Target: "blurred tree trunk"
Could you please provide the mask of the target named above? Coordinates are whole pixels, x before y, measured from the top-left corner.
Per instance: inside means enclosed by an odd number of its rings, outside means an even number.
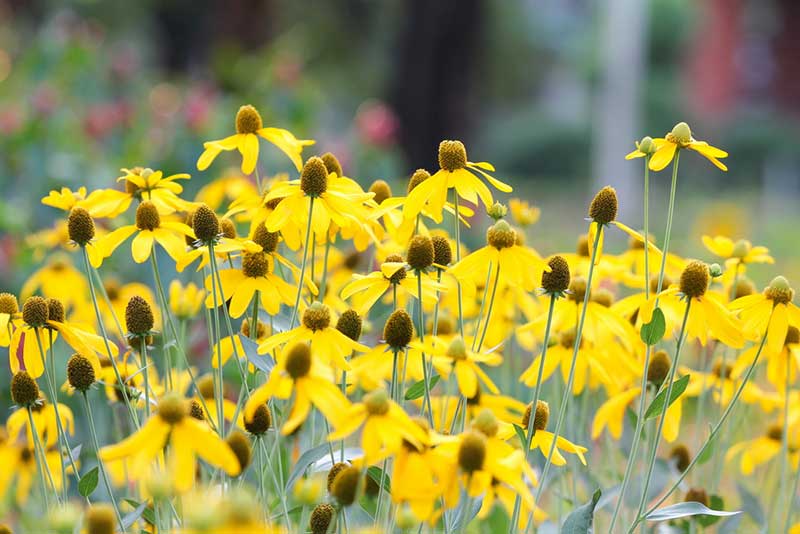
[[[407,0],[405,15],[401,17],[406,23],[399,36],[398,53],[389,99],[400,120],[400,143],[408,161],[417,166],[424,166],[430,171],[438,170],[437,155],[438,142],[446,138],[466,138],[470,120],[474,118],[469,100],[476,59],[476,48],[483,26],[484,0]]]
[[[643,166],[623,160],[625,155],[635,148],[633,142],[642,136],[640,120],[640,88],[645,68],[645,55],[647,48],[647,2],[640,0],[610,0],[598,4],[602,21],[600,44],[601,79],[594,101],[595,116],[593,122],[593,184],[595,190],[610,184],[615,184],[620,202],[620,216],[635,227],[639,227],[642,213],[643,183],[642,178]]]

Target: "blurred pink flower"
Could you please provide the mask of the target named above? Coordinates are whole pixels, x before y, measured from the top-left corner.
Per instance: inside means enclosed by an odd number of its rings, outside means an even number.
[[[10,135],[15,133],[20,130],[24,123],[24,119],[22,111],[18,108],[10,106],[0,110],[0,132],[4,135]]]
[[[215,101],[215,92],[210,86],[204,85],[199,85],[191,88],[184,102],[184,110],[185,120],[188,128],[197,131],[201,130],[206,125]]]
[[[284,54],[276,58],[274,69],[274,75],[279,84],[289,87],[294,87],[302,75],[302,62],[295,55],[289,54]]]
[[[46,82],[44,82],[35,89],[31,99],[32,106],[37,114],[44,117],[48,116],[55,110],[58,103],[58,92],[53,86]]]
[[[393,145],[398,128],[398,121],[397,117],[391,108],[383,102],[379,100],[367,100],[358,107],[355,119],[357,128],[363,142],[374,145],[383,146]]]

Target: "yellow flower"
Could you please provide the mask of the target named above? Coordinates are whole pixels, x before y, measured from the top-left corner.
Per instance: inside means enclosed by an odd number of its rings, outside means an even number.
[[[352,340],[334,327],[336,323],[332,323],[330,310],[326,305],[316,302],[303,312],[301,324],[291,330],[272,335],[259,345],[257,353],[262,354],[272,351],[276,347],[289,343],[296,343],[310,341],[314,347],[315,355],[322,357],[324,362],[329,365],[333,365],[341,370],[350,370],[350,366],[344,358],[354,352],[366,352],[370,349],[362,344]]]
[[[390,399],[385,389],[378,389],[365,395],[362,402],[350,405],[345,412],[341,414],[341,422],[337,429],[329,435],[328,441],[340,441],[363,427],[361,434],[361,445],[364,451],[364,459],[367,464],[372,464],[398,452],[403,446],[404,441],[417,448],[427,444],[428,435],[419,425],[412,421],[399,405]]]
[[[133,282],[122,285],[112,276],[103,280],[103,285],[111,305],[110,309],[104,299],[99,299],[98,304],[105,325],[116,325],[118,322],[123,333],[128,331],[125,310],[130,299],[135,296],[141,297],[149,304],[154,316],[154,324],[161,324],[160,310],[155,301],[155,297],[150,287],[142,283],[137,282]]]
[[[194,231],[182,222],[162,220],[154,203],[147,201],[143,201],[136,210],[136,224],[123,226],[110,233],[98,243],[104,257],[108,257],[128,238],[135,233],[137,234],[131,245],[132,256],[135,262],[142,263],[149,258],[154,249],[154,243],[160,244],[173,260],[178,261],[183,254],[186,247],[184,236],[194,237]]]
[[[523,421],[527,427],[529,417],[535,417],[534,428],[534,432],[531,442],[531,451],[538,448],[546,459],[554,440],[554,434],[546,430],[547,425],[549,418],[549,407],[546,402],[540,400],[534,415],[526,411],[526,416]],[[584,453],[588,450],[584,447],[576,445],[559,435],[556,442],[556,446],[553,451],[552,460],[552,464],[558,466],[566,465],[566,461],[560,452],[562,450],[569,453],[576,454],[583,465],[587,465]]]
[[[488,351],[476,351],[470,348],[475,343],[468,344],[461,336],[457,336],[448,342],[436,337],[427,338],[425,343],[413,342],[411,346],[433,357],[432,361],[437,370],[446,380],[449,376],[451,371],[455,373],[459,389],[466,398],[473,398],[478,392],[479,382],[494,395],[499,393],[498,388],[482,368],[480,364],[495,366],[502,364],[502,356],[496,352]]]
[[[627,409],[639,396],[641,391],[641,387],[632,387],[610,397],[598,408],[593,419],[591,436],[593,440],[597,439],[606,427],[613,439],[619,440],[622,435],[624,421]],[[682,414],[682,397],[680,397],[668,407],[662,430],[662,435],[667,442],[674,442],[677,438],[679,433]]]
[[[51,404],[42,398],[32,409],[32,415],[38,436],[45,448],[53,447],[58,441],[58,422],[56,418],[56,408]],[[6,427],[9,440],[16,441],[24,430],[29,444],[34,442],[33,436],[26,408],[20,408],[10,414],[6,423]],[[74,434],[74,414],[66,404],[58,403],[58,414],[61,420],[61,425],[67,435]]]
[[[541,279],[542,272],[551,270],[547,263],[543,261],[537,252],[529,247],[518,245],[516,231],[510,227],[506,221],[500,220],[487,230],[487,246],[477,250],[464,258],[449,269],[450,273],[462,282],[483,283],[486,279],[490,268],[493,273],[489,282],[491,288],[494,284],[495,277],[499,275],[498,287],[518,286],[528,291],[535,289]]]
[[[169,290],[169,297],[170,307],[174,315],[178,318],[186,319],[194,317],[200,310],[205,297],[205,290],[190,282],[184,286],[179,280],[175,279],[170,283]]]
[[[718,361],[714,365],[710,373],[695,371],[684,367],[680,369],[683,374],[690,374],[690,379],[684,394],[687,398],[699,396],[705,392],[712,392],[712,398],[721,406],[727,406],[740,385],[740,377],[735,367],[728,363]],[[777,402],[768,394],[752,382],[748,381],[743,389],[741,399],[745,404],[753,404],[758,403],[764,411],[770,411],[777,406]]]
[[[686,326],[686,339],[697,339],[704,347],[710,334],[732,348],[740,348],[744,345],[745,337],[742,332],[742,324],[723,304],[724,297],[712,292],[708,292],[709,274],[708,266],[702,262],[692,261],[682,273],[679,285],[674,285],[657,295],[653,295],[647,303],[640,308],[643,323],[647,325],[651,320],[656,300],[684,300],[691,303]],[[785,328],[780,343],[782,344],[785,337]]]
[[[779,456],[782,449],[783,429],[780,424],[774,424],[767,429],[766,433],[754,439],[742,441],[731,446],[725,456],[726,461],[730,461],[736,456],[740,454],[740,469],[742,474],[751,476],[755,468]],[[800,443],[797,438],[797,428],[789,428],[789,463],[792,469],[796,470],[800,461]]]
[[[654,138],[653,141],[657,149],[650,159],[649,166],[651,170],[659,171],[666,167],[673,159],[677,150],[687,148],[695,151],[699,153],[710,161],[721,170],[727,171],[727,167],[717,159],[727,157],[729,153],[710,145],[704,141],[698,141],[693,138],[690,127],[684,122],[680,122],[663,138]]]
[[[235,204],[238,202],[255,202],[257,205],[259,200],[259,193],[257,188],[251,179],[240,175],[237,170],[232,172],[226,172],[219,178],[214,180],[201,188],[196,196],[195,201],[199,203],[203,203],[209,206],[212,210],[216,211],[220,209],[224,202],[230,201]]]
[[[203,171],[207,169],[221,151],[238,150],[242,157],[241,171],[249,176],[254,170],[258,159],[259,149],[258,135],[276,146],[288,156],[299,171],[302,166],[301,154],[304,146],[314,145],[314,140],[298,140],[292,133],[287,130],[271,127],[263,127],[262,119],[256,108],[250,105],[241,106],[236,116],[236,134],[223,139],[205,142],[204,149],[197,162],[198,170]]]
[[[650,156],[656,151],[658,147],[652,138],[646,135],[641,141],[636,141],[635,143],[636,149],[625,156],[626,160]]]
[[[789,326],[800,327],[800,308],[793,304],[794,291],[784,276],[776,276],[762,293],[748,295],[735,300],[728,305],[730,309],[738,312],[745,332],[759,337],[767,333],[767,348],[772,353],[780,352],[785,342]]]
[[[516,224],[522,227],[533,225],[539,220],[541,211],[538,207],[529,205],[528,201],[516,198],[509,199],[509,208],[513,219]]]
[[[425,420],[421,418],[415,418],[412,423],[418,426],[424,433],[424,437],[417,437],[419,444],[414,444],[410,441],[404,441],[402,446],[395,452],[391,495],[394,502],[400,504],[407,503],[414,516],[421,522],[436,519],[435,506],[440,496],[436,465],[437,457],[431,446],[434,442],[441,442],[440,438],[432,434]]]
[[[364,316],[384,294],[392,288],[399,289],[401,293],[414,298],[418,297],[418,283],[415,277],[408,277],[405,263],[399,255],[389,255],[381,265],[380,270],[364,275],[354,274],[352,281],[342,288],[340,296],[344,301],[354,297],[356,311]],[[423,294],[423,302],[432,304],[436,302],[436,292],[444,289],[443,285],[436,282],[426,275],[422,277]],[[398,306],[403,303],[398,299]]]
[[[34,450],[31,446],[18,443],[11,442],[0,446],[0,464],[3,468],[0,472],[0,494],[6,495],[16,479],[16,489],[14,495],[15,502],[21,507],[26,503],[34,483],[38,478],[37,472],[38,468]],[[50,450],[45,452],[45,461],[49,468],[56,491],[60,491],[64,483],[61,470],[61,453],[57,450]]]
[[[289,435],[306,420],[313,404],[336,429],[341,425],[343,415],[351,404],[332,381],[333,375],[329,368],[312,355],[309,345],[302,341],[288,347],[279,354],[276,365],[271,372],[267,382],[253,391],[245,406],[245,420],[251,420],[257,408],[273,397],[287,399],[294,393],[294,403],[290,414],[282,428],[282,435]],[[316,351],[319,346],[315,341],[314,346]]]
[[[143,426],[133,434],[117,444],[101,448],[98,454],[99,459],[106,463],[128,458],[132,460],[131,473],[143,473],[162,452],[167,447],[168,468],[174,480],[176,490],[183,493],[191,489],[194,484],[196,469],[196,455],[212,466],[223,469],[230,476],[238,476],[241,468],[236,456],[230,448],[206,423],[189,416],[187,402],[178,396],[167,395],[160,400],[157,413],[149,418]]]
[[[21,302],[35,294],[40,294],[44,297],[57,299],[62,302],[67,310],[71,310],[72,316],[80,322],[94,323],[95,317],[91,302],[89,298],[89,288],[87,280],[81,271],[76,269],[68,257],[63,254],[56,254],[30,276],[23,285],[19,295]]]
[[[332,222],[342,228],[355,224],[363,224],[367,217],[367,212],[363,203],[371,199],[374,193],[365,193],[352,187],[352,180],[338,176],[334,173],[330,173],[321,158],[311,156],[303,167],[300,179],[277,183],[263,199],[267,203],[278,199],[277,205],[264,221],[266,228],[271,232],[282,231],[287,226],[291,229],[305,229],[309,222],[309,215],[311,215],[311,228],[316,236],[326,236],[330,228]],[[309,214],[312,198],[314,202],[313,214]]]
[[[465,146],[459,141],[445,141],[440,142],[439,151],[440,170],[414,187],[409,193],[403,208],[403,216],[407,219],[413,219],[426,208],[431,217],[439,224],[442,220],[442,212],[446,204],[448,191],[454,187],[457,195],[471,203],[477,205],[479,199],[487,209],[495,202],[489,189],[476,174],[483,176],[492,186],[500,191],[507,193],[512,191],[511,187],[490,175],[487,171],[494,172],[494,168],[491,164],[484,162],[473,163],[468,161]]]
[[[702,235],[702,242],[709,251],[726,260],[727,265],[738,264],[761,263],[773,264],[774,260],[769,254],[769,249],[763,246],[759,246],[753,247],[750,241],[746,240],[739,240],[735,242],[729,238],[722,236],[711,237],[707,235]]]

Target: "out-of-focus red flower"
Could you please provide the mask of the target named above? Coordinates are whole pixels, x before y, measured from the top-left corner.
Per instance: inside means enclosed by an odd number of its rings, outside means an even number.
[[[383,102],[378,100],[368,100],[361,104],[356,113],[355,121],[360,137],[364,143],[381,146],[386,146],[394,144],[398,127],[398,120],[393,110]]]
[[[54,87],[45,81],[35,89],[31,99],[32,106],[37,115],[44,117],[48,116],[55,110],[58,103],[58,93]]]
[[[185,99],[183,109],[187,126],[190,130],[200,131],[206,125],[215,101],[215,92],[210,86],[203,85],[192,87]]]
[[[15,133],[20,130],[24,123],[24,117],[22,111],[16,108],[10,106],[0,109],[0,132],[4,135],[10,135]]]
[[[302,70],[302,64],[298,57],[291,54],[285,54],[278,57],[275,62],[274,71],[276,80],[279,84],[290,88],[296,85],[301,76]]]

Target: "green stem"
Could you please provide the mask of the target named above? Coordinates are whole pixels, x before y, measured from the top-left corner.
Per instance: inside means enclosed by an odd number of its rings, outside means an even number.
[[[217,279],[215,275],[215,270],[216,263],[214,253],[214,243],[210,241],[208,245],[210,261],[212,282],[213,317],[214,321],[217,362],[217,367],[214,369],[215,401],[217,412],[217,420],[219,436],[224,439],[225,435],[223,407],[224,385],[223,365],[221,351],[221,336],[222,336],[219,319],[219,298],[221,294],[218,289],[217,284]],[[231,339],[232,344],[235,346],[234,340]],[[224,299],[221,305],[225,306]]]
[[[254,294],[252,306],[252,319],[250,325],[250,339],[257,342],[258,326],[259,304],[259,295],[260,291],[256,290]]]
[[[645,481],[643,486],[637,515],[640,515],[646,505],[649,486],[651,481],[661,435],[669,404],[674,383],[674,379],[678,366],[682,348],[685,342],[686,335],[686,331],[692,299],[687,297],[686,305],[681,327],[678,336],[675,357],[670,368],[663,405],[661,411],[658,426],[652,441],[652,445],[646,471]]]
[[[151,412],[151,405],[148,362],[147,361],[147,343],[146,336],[137,336],[140,343],[139,347],[142,371],[144,380],[145,398],[145,414],[149,419]],[[169,369],[166,369],[166,373],[169,373]]]
[[[48,484],[44,474],[47,473],[55,495],[58,502],[58,494],[52,481],[52,477],[46,462],[46,457],[41,444],[33,417],[31,408],[28,405],[27,410],[31,434],[32,434],[34,442],[34,453],[39,466],[38,471],[39,471],[42,494],[46,509],[49,509]]]
[[[91,274],[93,268],[91,266],[86,249],[82,248],[86,272],[89,283],[90,293],[101,335],[103,339],[107,354],[122,394],[124,402],[132,421],[137,430],[140,426],[137,413],[130,403],[127,386],[123,380],[120,373],[115,359],[110,347],[107,335],[99,308],[97,299]]]
[[[792,519],[793,513],[795,509],[794,503],[800,483],[800,467],[797,468],[795,474],[791,492],[789,495],[789,499],[787,509],[787,513],[783,531],[785,533],[789,532]]]
[[[331,246],[331,239],[326,239],[325,249],[324,253],[323,262],[323,270],[321,284],[319,290],[319,298],[320,302],[324,302],[327,287],[328,269],[328,262],[329,254]]]
[[[461,245],[459,213],[459,198],[458,193],[454,188],[454,209],[455,215],[454,219],[456,244],[456,258],[457,264],[461,259]],[[460,281],[456,278],[459,322],[459,329],[462,340],[464,337],[464,323],[463,312],[462,293]]]
[[[309,204],[308,221],[306,230],[305,243],[303,250],[300,274],[298,282],[297,293],[296,300],[292,312],[289,329],[293,329],[298,318],[299,308],[307,265],[307,255],[309,246],[313,246],[309,242],[311,232],[313,212],[315,197],[311,196]]]
[[[483,330],[477,348],[477,352],[481,351],[489,326],[498,285],[500,272],[500,263],[498,259],[495,275],[495,278],[490,299]]]
[[[602,228],[598,228],[594,240],[587,277],[586,290],[577,328],[571,363],[565,390],[564,391],[554,432],[554,436],[542,473],[539,486],[535,500],[537,504],[540,499],[542,491],[545,485],[547,475],[552,464],[552,459],[564,419],[569,400],[571,398],[575,372],[576,363],[581,343],[582,331],[584,326],[586,314],[586,309],[588,305],[594,269],[600,236],[602,235]],[[593,224],[600,224],[593,222]]]
[[[789,426],[789,408],[790,400],[789,396],[791,385],[790,379],[792,355],[788,352],[788,348],[783,351],[787,352],[786,357],[784,400],[783,415],[782,434],[779,489],[778,498],[774,500],[774,505],[779,511],[785,508],[782,506],[788,480],[788,472],[787,468],[789,452],[788,442]],[[788,503],[790,508],[792,503],[790,499]]]
[[[555,303],[558,297],[556,293],[551,293],[547,319],[542,344],[542,351],[539,364],[537,378],[531,403],[531,412],[526,429],[525,461],[528,462],[529,454],[533,436],[535,432],[534,424],[536,407],[540,398],[541,386],[543,375],[544,364],[548,348]],[[521,497],[517,494],[515,501],[513,512],[509,528],[509,533],[512,534],[518,530],[518,521],[521,510]]]
[[[427,417],[430,427],[433,428],[433,411],[430,393],[430,381],[428,367],[424,351],[421,351],[421,356],[423,372],[424,392],[424,401],[427,406]],[[424,322],[423,303],[422,272],[417,270],[417,284],[419,309],[418,318],[418,334],[420,339],[420,343],[424,344],[424,333],[425,329]],[[423,414],[425,411],[425,406],[423,406]]]
[[[724,423],[736,405],[756,366],[766,344],[767,336],[766,330],[763,335],[758,349],[734,396],[720,419],[714,427],[706,440],[688,466],[680,475],[667,492],[652,506],[643,514],[638,512],[638,515],[628,532],[632,532],[636,525],[642,521],[662,504],[666,501],[669,497],[680,485],[705,451],[714,441]]]
[[[104,465],[99,456],[100,447],[90,403],[85,390],[80,394],[83,398],[90,429],[90,434],[95,451],[98,456],[98,466],[105,486],[110,498],[111,503],[114,509],[121,531],[124,533],[126,529],[116,501],[110,481]]]

